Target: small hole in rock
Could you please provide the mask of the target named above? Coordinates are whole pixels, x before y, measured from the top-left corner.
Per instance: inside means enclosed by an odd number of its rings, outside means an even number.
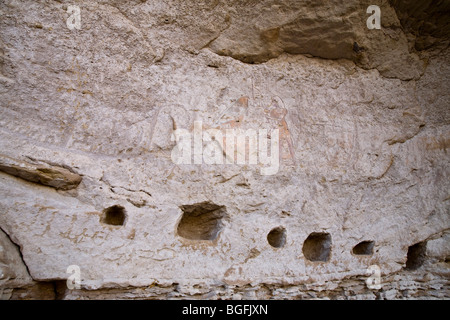
[[[312,261],[320,261],[325,262],[329,260],[331,252],[331,243],[332,245],[331,236],[329,233],[311,233],[305,241],[304,241],[302,250],[304,255],[307,260]]]
[[[271,246],[276,248],[280,248],[284,246],[286,242],[286,232],[285,228],[281,227],[276,227],[270,231],[267,237],[268,242]]]
[[[356,255],[373,255],[374,241],[363,241],[354,246],[352,252]]]
[[[410,270],[415,270],[421,267],[425,261],[426,257],[426,247],[427,243],[428,242],[424,241],[413,245],[408,248],[406,265],[405,269]]]
[[[124,207],[118,205],[114,205],[103,210],[103,215],[101,219],[101,222],[105,224],[120,226],[124,225],[125,219],[126,219],[126,215]]]
[[[55,295],[55,300],[63,300],[66,294],[67,290],[67,280],[55,280],[53,283],[53,288]]]
[[[192,240],[208,240],[212,241],[216,239],[223,227],[222,219],[226,217],[226,210],[224,206],[220,206],[209,202],[196,203],[198,204],[179,206],[183,213],[182,217],[177,227],[177,234],[184,238]]]

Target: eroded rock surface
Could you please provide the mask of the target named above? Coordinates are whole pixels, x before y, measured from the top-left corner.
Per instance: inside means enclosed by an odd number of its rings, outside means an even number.
[[[448,47],[447,1],[439,2],[440,11],[424,0],[411,7],[404,1],[248,1],[21,1],[0,1],[0,146],[1,153],[0,192],[0,238],[8,256],[1,257],[3,297],[15,299],[156,298],[250,299],[255,298],[300,299],[320,298],[353,299],[449,298],[450,162],[448,154],[450,145],[450,51]],[[279,168],[267,175],[267,163],[221,164],[206,162],[177,163],[173,160],[174,134],[179,128],[194,135],[201,120],[203,129],[264,131],[268,141],[275,140],[274,129],[279,129]],[[366,8],[375,3],[381,8],[381,29],[368,30]],[[80,289],[67,288],[68,266],[80,267]],[[81,28],[68,28],[68,5],[80,7]],[[380,269],[380,289],[368,286],[371,265]],[[206,153],[212,141],[201,142]]]
[[[0,154],[0,171],[23,179],[28,181],[63,190],[69,190],[77,187],[82,180],[81,176],[72,172],[67,169],[56,166],[52,166],[47,164],[34,164],[29,162],[11,158]]]

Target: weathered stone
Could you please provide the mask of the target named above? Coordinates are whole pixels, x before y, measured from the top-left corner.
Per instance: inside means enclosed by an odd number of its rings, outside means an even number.
[[[419,0],[412,3],[406,0],[390,0],[391,5],[393,6],[405,32],[411,33],[414,40],[414,45],[417,50],[422,50],[427,49],[433,46],[438,46],[447,45],[450,37],[450,27],[448,23],[450,16],[450,0],[436,2],[428,0]]]
[[[15,289],[27,286],[32,284],[32,279],[28,273],[27,268],[23,261],[19,250],[6,233],[0,228],[0,300],[9,299]]]
[[[405,1],[381,1],[381,30],[366,28],[368,1],[179,1],[75,1],[81,12],[81,28],[68,29],[68,2],[54,1],[0,1],[0,149],[5,156],[0,157],[0,227],[15,258],[3,259],[1,267],[11,279],[1,285],[5,298],[20,299],[36,298],[91,299],[113,298],[292,299],[378,299],[449,298],[449,195],[450,100],[448,32],[443,29],[445,17],[425,1],[411,9]],[[226,133],[229,129],[260,133],[279,154],[277,171],[264,176],[267,163],[206,163],[204,154],[218,143],[217,154],[228,160],[246,152],[246,142],[235,140],[240,150],[226,151],[231,139],[211,139],[212,132]],[[192,143],[190,163],[176,163],[173,159],[178,129],[195,138],[198,122],[210,135]],[[80,267],[80,289],[68,289],[69,266]],[[367,287],[372,270],[381,270],[380,289]],[[12,279],[27,278],[23,283],[12,283]],[[437,6],[446,9],[445,0]]]
[[[64,168],[42,164],[35,164],[28,162],[19,160],[0,154],[0,171],[23,179],[28,181],[63,190],[69,190],[77,187],[82,180],[81,176]]]

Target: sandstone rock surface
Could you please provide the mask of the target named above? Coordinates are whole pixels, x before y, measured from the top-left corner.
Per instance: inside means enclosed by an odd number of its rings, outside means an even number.
[[[69,190],[77,187],[82,180],[81,176],[71,172],[67,169],[55,166],[36,164],[11,158],[0,154],[0,171],[19,177],[25,180],[56,188],[56,189]]]
[[[358,299],[449,298],[450,169],[450,60],[447,1],[439,2],[438,11],[426,0],[409,7],[406,1],[377,1],[381,11],[381,29],[369,30],[366,25],[368,1],[137,1],[7,1],[0,1],[0,244],[1,289],[3,298],[20,299],[46,298],[79,299],[129,298],[276,299]],[[206,129],[268,130],[267,140],[274,141],[273,130],[279,129],[279,167],[274,174],[263,175],[267,163],[173,163],[174,134],[179,128],[193,134],[199,120]],[[67,288],[68,266],[80,267],[80,289]],[[81,28],[68,28],[68,5],[80,7]],[[380,271],[381,288],[371,288],[366,283],[374,264]],[[204,151],[212,142],[202,141]]]

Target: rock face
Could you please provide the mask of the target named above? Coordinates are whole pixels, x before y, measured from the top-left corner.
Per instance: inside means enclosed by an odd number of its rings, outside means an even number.
[[[35,165],[31,163],[11,158],[0,154],[0,171],[4,172],[11,175],[19,177],[25,180],[56,188],[56,189],[69,190],[77,187],[82,180],[81,176],[71,172],[68,170],[57,166],[41,165]]]
[[[0,292],[5,299],[199,298],[208,299],[297,298],[365,299],[449,298],[450,216],[450,102],[449,2],[409,1],[271,1],[73,1],[4,1],[0,3],[0,212]],[[381,11],[380,29],[367,28],[368,6],[377,5]],[[248,135],[240,140],[226,135],[231,129]],[[68,285],[73,278],[78,287]]]

